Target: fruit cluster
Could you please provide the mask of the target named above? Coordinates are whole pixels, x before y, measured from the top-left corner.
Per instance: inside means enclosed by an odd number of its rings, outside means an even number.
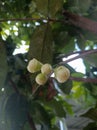
[[[49,77],[54,71],[54,75],[57,80],[59,83],[63,83],[67,81],[70,76],[70,72],[69,69],[64,66],[60,66],[55,68],[54,70],[51,65],[47,63],[46,64],[42,64],[41,62],[34,58],[33,59],[29,61],[27,68],[27,69],[30,73],[34,73],[38,71],[40,71],[42,72],[38,74],[35,79],[36,83],[40,85],[44,85],[47,81]]]

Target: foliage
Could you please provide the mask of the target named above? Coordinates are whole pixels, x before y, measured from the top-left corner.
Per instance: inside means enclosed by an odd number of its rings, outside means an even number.
[[[95,113],[97,115],[96,109],[97,109],[96,101],[97,103],[97,59],[97,36],[96,38],[97,30],[97,22],[93,21],[97,19],[97,4],[96,0],[89,0],[85,1],[81,0],[72,0],[72,2],[69,0],[25,0],[1,0],[0,3],[1,7],[0,14],[0,30],[1,34],[0,39],[0,129],[5,130],[5,129],[10,130],[36,130],[36,127],[40,126],[42,130],[55,130],[60,129],[58,123],[57,123],[60,119],[65,118],[68,113],[72,115],[73,114],[72,105],[68,102],[72,100],[84,105],[85,112],[89,108],[91,108],[84,116],[91,118],[91,113]],[[71,75],[70,79],[66,82],[61,84],[56,81],[53,77],[49,79],[47,83],[43,86],[38,86],[35,81],[35,74],[30,74],[27,70],[28,61],[32,59],[33,57],[44,63],[48,63],[52,64],[53,68],[59,65],[63,65],[67,67],[70,71]],[[67,63],[79,58],[82,58],[86,70],[85,74],[77,72],[74,66],[71,66]],[[94,128],[94,125],[90,124],[84,128],[85,130]],[[62,59],[73,55],[74,53],[76,56],[71,58],[64,61]],[[95,127],[97,127],[96,125],[97,119],[92,117],[94,121]],[[18,48],[22,48],[21,49],[18,54],[15,53]],[[21,52],[24,46],[25,51]]]

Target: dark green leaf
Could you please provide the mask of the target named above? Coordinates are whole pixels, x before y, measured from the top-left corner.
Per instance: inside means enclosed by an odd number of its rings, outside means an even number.
[[[6,124],[5,115],[4,117],[5,113],[4,115],[5,105],[7,101],[7,97],[4,93],[2,94],[1,92],[0,99],[0,130],[7,130],[5,129],[9,130],[11,129],[8,129],[8,125]]]
[[[48,102],[45,102],[45,106],[46,105],[51,109],[53,114],[59,117],[65,117],[66,114],[62,104],[60,101],[57,101],[54,99]]]
[[[97,53],[93,54],[92,54],[85,57],[84,59],[87,60],[88,63],[92,66],[97,67],[97,59],[96,61],[97,57]]]
[[[83,130],[96,130],[97,128],[97,123],[95,122],[91,122],[93,123],[89,123]]]
[[[92,108],[90,109],[85,113],[82,115],[81,116],[90,118],[91,119],[95,121],[97,121],[97,108]]]
[[[62,10],[63,2],[63,0],[52,0],[54,1],[50,0],[49,1],[49,15],[52,17],[54,17],[56,13],[60,10]]]
[[[29,52],[28,59],[36,58],[37,59],[44,63],[51,63],[52,61],[53,46],[52,33],[50,25],[46,24],[48,25],[42,25],[38,27],[37,27],[32,36],[32,39],[31,40]]]
[[[43,15],[48,16],[48,0],[36,0],[36,2],[37,10]],[[46,6],[43,6],[44,5]]]
[[[28,122],[26,124],[25,122],[24,129],[22,130],[32,130]]]
[[[55,15],[57,12],[58,11],[62,8],[63,4],[63,0],[52,0],[54,1],[48,0],[43,0],[39,1],[41,0],[36,0],[36,5],[38,10],[42,15],[47,16],[51,16],[51,17],[55,16]],[[44,5],[46,6],[43,6]]]
[[[59,85],[60,89],[66,94],[69,94],[71,90],[73,85],[71,80],[68,80],[68,81],[64,83]]]
[[[27,101],[25,97],[16,93],[15,93],[10,96],[9,97],[6,104],[5,109],[5,117],[7,124],[8,126],[9,124],[9,129],[12,130],[21,130],[21,129],[26,121],[27,119],[27,114],[28,110]]]
[[[4,84],[6,78],[8,66],[7,65],[7,59],[6,52],[5,48],[4,43],[0,43],[0,88],[2,88]]]
[[[72,1],[68,0],[70,7],[71,5],[70,9],[74,12],[80,13],[84,13],[84,15],[89,8],[91,4],[91,0],[83,1],[85,0],[74,0]]]
[[[33,101],[30,105],[30,112],[35,122],[39,124],[43,124],[44,122],[48,127],[50,124],[50,117],[48,113],[45,109],[41,104],[42,103],[36,102],[38,101]],[[37,117],[37,118],[36,119],[36,117]]]
[[[65,43],[64,41],[64,46],[61,50],[61,52],[66,53],[72,52],[75,48],[75,46],[74,37],[72,37],[68,36],[66,39]]]

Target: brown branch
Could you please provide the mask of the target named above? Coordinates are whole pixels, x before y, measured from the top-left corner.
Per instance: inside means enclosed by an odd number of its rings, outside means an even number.
[[[34,18],[10,18],[6,19],[0,19],[0,22],[13,21],[35,21],[33,20],[37,21],[42,20],[44,19]]]
[[[32,130],[37,130],[34,123],[33,119],[28,112],[28,121]]]
[[[97,78],[85,78],[73,77],[71,75],[70,79],[74,81],[82,82],[93,83],[97,83]]]
[[[58,59],[70,56],[76,54],[80,54],[88,52],[93,51],[93,52],[97,50],[97,49],[93,49],[95,50],[88,50],[78,51],[72,52],[68,54],[61,54],[57,57]]]
[[[19,91],[16,85],[12,79],[9,80],[9,81],[11,85],[15,91],[15,92],[19,94]]]
[[[46,20],[48,22],[63,22],[64,24],[64,21],[51,18],[46,18],[48,19],[44,18],[9,18],[5,19],[0,19],[0,22],[15,21],[42,21]]]
[[[77,27],[79,27],[83,29],[85,29],[89,31],[97,34],[97,21],[94,21],[90,19],[84,17],[77,14],[72,13],[65,10],[63,13],[64,16],[68,18],[68,23],[69,23]]]
[[[79,58],[85,57],[86,56],[90,54],[97,53],[97,49],[95,49],[93,50],[85,51],[84,53],[80,53],[80,55],[74,57],[64,61],[61,62],[57,65],[60,65],[70,62]]]

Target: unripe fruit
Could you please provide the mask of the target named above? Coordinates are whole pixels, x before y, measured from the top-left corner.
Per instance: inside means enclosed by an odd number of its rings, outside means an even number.
[[[36,59],[34,57],[33,59],[29,61],[27,68],[29,72],[34,73],[40,70],[42,65],[43,64]]]
[[[47,81],[47,79],[48,79],[46,75],[42,73],[41,73],[37,75],[35,81],[36,79],[36,83],[40,85],[44,85]]]
[[[68,80],[69,76],[70,78],[70,73],[69,69],[63,66],[59,66],[59,67],[55,69],[55,78],[59,81],[57,82],[63,83]]]
[[[52,66],[51,65],[47,63],[48,64],[44,64],[41,68],[41,72],[45,74],[45,75],[49,75],[52,71]]]

